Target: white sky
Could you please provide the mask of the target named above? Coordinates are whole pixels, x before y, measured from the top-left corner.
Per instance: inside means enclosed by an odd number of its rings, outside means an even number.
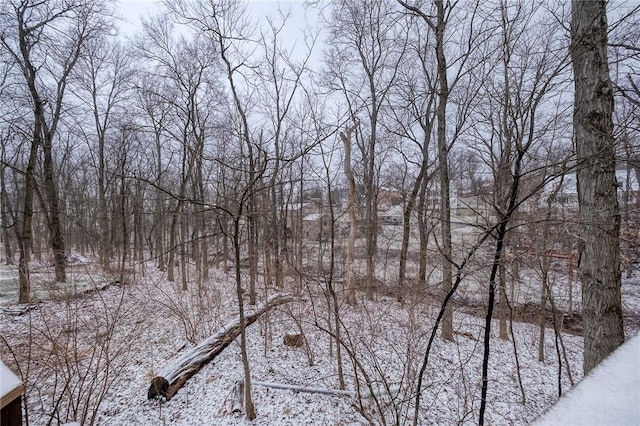
[[[119,7],[120,14],[125,18],[126,22],[123,26],[122,30],[128,34],[133,33],[139,26],[140,17],[161,7],[161,0],[119,0]],[[279,7],[285,10],[290,10],[295,16],[298,24],[305,24],[304,7],[304,0],[283,0],[279,1],[269,0],[248,0],[248,10],[257,15],[276,14]],[[130,25],[132,28],[125,28]]]
[[[294,59],[301,59],[307,52],[304,37],[304,31],[318,26],[317,11],[305,9],[304,0],[247,0],[247,10],[257,19],[266,24],[265,16],[273,16],[275,23],[279,21],[280,16],[278,9],[290,14],[281,37],[281,41],[284,47],[290,49],[295,46]],[[119,13],[124,20],[120,23],[118,33],[126,37],[131,37],[141,28],[140,21],[142,17],[161,8],[162,0],[119,0]],[[320,61],[321,51],[320,41],[319,40],[313,52],[314,61]]]

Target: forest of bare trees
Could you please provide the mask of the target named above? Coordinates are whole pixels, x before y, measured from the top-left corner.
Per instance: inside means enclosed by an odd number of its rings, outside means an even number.
[[[292,18],[285,10],[266,17],[252,10],[253,2],[188,0],[169,1],[147,14],[133,36],[118,35],[122,22],[116,2],[91,0],[0,0],[0,237],[2,241],[2,291],[17,295],[4,305],[36,305],[43,270],[51,287],[69,285],[78,267],[73,259],[86,259],[94,272],[132,291],[149,276],[160,276],[172,290],[163,305],[179,318],[190,344],[201,338],[222,274],[233,284],[232,310],[243,325],[245,313],[270,294],[287,293],[312,306],[313,316],[326,309],[321,321],[289,312],[301,334],[310,323],[327,337],[339,389],[356,388],[358,412],[371,424],[420,424],[429,406],[425,382],[439,341],[455,342],[462,333],[456,319],[461,313],[480,316],[478,400],[460,420],[483,424],[492,380],[490,361],[495,325],[500,341],[511,342],[516,364],[520,361],[514,322],[528,322],[539,328],[539,362],[544,361],[545,328],[552,327],[556,337],[571,324],[584,338],[584,375],[625,341],[623,318],[639,313],[623,311],[622,278],[632,277],[640,259],[640,9],[620,2],[472,0],[333,0],[308,2],[304,8],[310,23],[303,33],[291,33]],[[388,298],[405,312],[421,346],[398,348],[404,359],[402,380],[393,383],[371,347],[364,354],[346,318]],[[240,334],[245,416],[254,420],[250,351],[244,325]],[[562,340],[556,346],[560,371],[570,366]],[[303,346],[312,365],[313,344],[308,337]],[[527,392],[518,371],[522,405]],[[97,421],[85,413],[83,424]]]

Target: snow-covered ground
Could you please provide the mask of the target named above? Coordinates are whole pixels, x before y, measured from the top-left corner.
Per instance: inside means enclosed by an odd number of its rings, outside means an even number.
[[[164,402],[146,400],[151,379],[192,346],[210,336],[238,315],[232,276],[218,269],[199,290],[194,282],[186,293],[178,289],[181,284],[167,282],[165,276],[149,266],[130,284],[93,292],[84,297],[42,302],[37,309],[20,316],[0,313],[2,360],[24,379],[27,390],[27,406],[30,424],[81,421],[104,425],[245,425],[329,425],[410,424],[415,408],[415,386],[438,307],[434,300],[413,298],[402,306],[391,297],[379,296],[374,302],[361,299],[356,307],[341,304],[342,336],[345,343],[342,353],[346,389],[360,394],[362,398],[278,389],[257,385],[252,388],[258,419],[249,423],[242,414],[225,412],[225,402],[242,373],[239,343],[235,342],[191,379],[171,400]],[[545,331],[544,361],[538,361],[539,329],[530,323],[514,323],[515,342],[497,339],[497,322],[493,325],[486,424],[527,424],[538,417],[581,378],[582,338],[564,333],[557,340],[552,328]],[[336,348],[328,332],[333,324],[323,286],[315,280],[307,280],[302,295],[293,302],[279,307],[248,328],[248,352],[253,381],[322,389],[339,389]],[[480,404],[484,320],[461,309],[455,312],[455,342],[436,339],[423,378],[419,425],[477,423]],[[640,280],[637,274],[625,282],[625,307],[636,307]],[[283,335],[303,331],[309,346],[294,348],[283,345]],[[274,293],[271,289],[268,295],[262,290],[260,300]],[[370,382],[374,396],[364,386]]]
[[[67,259],[70,266],[67,269],[67,283],[53,285],[53,266],[42,263],[32,262],[30,274],[33,297],[37,300],[63,300],[72,295],[79,294],[109,284],[109,280],[106,274],[96,271],[89,259],[79,254],[73,254]],[[18,301],[18,272],[17,267],[3,264],[0,267],[0,306],[8,306]]]

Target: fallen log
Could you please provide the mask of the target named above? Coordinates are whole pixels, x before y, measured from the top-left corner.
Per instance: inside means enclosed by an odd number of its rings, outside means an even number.
[[[252,381],[252,385],[275,389],[284,390],[289,390],[293,392],[311,393],[335,396],[342,396],[356,398],[359,394],[355,391],[320,388],[285,384],[270,382]],[[383,395],[392,394],[396,394],[402,389],[398,386],[393,386],[387,389],[379,386],[372,392],[364,393],[360,397],[365,398],[378,397]]]
[[[241,326],[239,316],[223,327],[215,334],[183,354],[163,370],[159,376],[154,377],[148,391],[148,400],[160,396],[168,400],[185,384],[187,380],[198,372],[219,354],[240,335]],[[249,326],[263,314],[274,307],[292,301],[292,296],[276,294],[270,297],[256,308],[245,313],[245,327]]]
[[[314,393],[328,395],[339,396],[356,397],[356,392],[352,391],[320,388],[308,387],[304,386],[284,384],[269,382],[252,381],[253,385],[258,386],[271,388],[276,389],[285,390],[289,390],[295,392],[310,393]]]
[[[8,315],[15,316],[20,316],[38,308],[39,307],[39,303],[37,304],[23,304],[11,306],[0,306],[0,312]]]

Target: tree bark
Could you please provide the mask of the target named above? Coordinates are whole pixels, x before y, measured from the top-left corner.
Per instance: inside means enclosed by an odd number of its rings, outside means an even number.
[[[52,248],[54,259],[54,266],[56,282],[66,282],[66,258],[64,237],[60,217],[60,206],[57,185],[54,176],[54,169],[52,151],[52,144],[53,134],[48,130],[43,138],[44,170],[44,184],[47,201],[49,221],[48,221]]]
[[[451,290],[453,281],[452,263],[451,218],[450,193],[450,184],[448,158],[448,146],[446,138],[446,110],[449,94],[449,88],[447,78],[447,64],[444,49],[444,34],[446,25],[445,16],[445,8],[443,0],[436,0],[437,20],[435,27],[437,64],[439,85],[439,95],[437,111],[437,135],[440,176],[440,209],[442,252],[442,275],[443,281],[441,294],[445,295]],[[442,328],[442,337],[446,340],[453,341],[453,314],[451,305],[446,305]]]
[[[574,133],[576,144],[578,169],[577,173],[579,206],[581,218],[581,237],[584,243],[579,272],[583,287],[584,351],[583,369],[585,375],[624,342],[621,296],[621,281],[619,251],[620,220],[615,169],[615,150],[612,119],[613,101],[613,92],[609,74],[607,51],[607,27],[606,4],[604,0],[583,1],[572,0],[572,29],[571,56],[575,80]]]
[[[244,390],[244,396],[246,403],[246,415],[248,420],[252,420],[256,418],[255,408],[253,404],[252,393],[250,368],[246,344],[246,327],[248,323],[245,315],[244,306],[241,271],[240,258],[240,243],[239,239],[240,235],[240,224],[241,210],[234,219],[234,231],[233,238],[234,242],[235,264],[236,288],[236,293],[238,301],[239,323],[238,331],[236,335],[240,334],[241,339],[240,344],[245,387]]]
[[[5,254],[5,261],[6,265],[13,265],[14,263],[13,254],[11,244],[11,240],[9,232],[9,228],[18,225],[14,223],[10,225],[8,217],[11,216],[13,221],[15,222],[15,213],[11,205],[6,188],[5,175],[5,168],[1,166],[0,171],[0,223]],[[4,163],[4,144],[2,147],[2,160]]]
[[[33,201],[35,189],[35,180],[34,175],[37,158],[37,152],[40,144],[41,136],[41,127],[38,113],[36,111],[35,116],[35,123],[33,139],[31,145],[29,160],[25,172],[25,183],[23,211],[20,233],[18,240],[19,248],[19,303],[30,303],[31,299],[29,264],[33,241],[33,231],[32,227],[33,209]],[[42,106],[36,103],[36,109]]]
[[[161,271],[165,271],[165,256],[164,239],[165,235],[164,196],[162,189],[163,181],[163,165],[162,161],[161,128],[161,123],[156,124],[154,121],[154,138],[156,146],[156,164],[157,182],[155,192],[155,210],[154,214],[155,222],[155,230],[154,234],[155,242],[155,254],[157,258],[157,268]]]

